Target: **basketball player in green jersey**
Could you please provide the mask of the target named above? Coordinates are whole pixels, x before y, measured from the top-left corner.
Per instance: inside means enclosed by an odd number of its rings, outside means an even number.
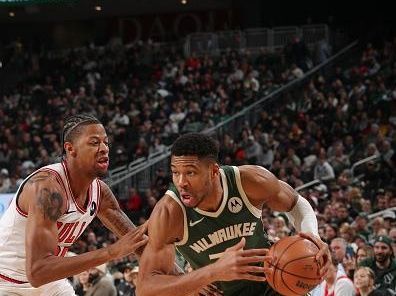
[[[297,231],[304,231],[300,235],[314,241],[320,248],[316,258],[321,266],[321,276],[327,272],[329,253],[328,245],[319,239],[316,216],[309,203],[287,184],[279,180],[267,170],[259,166],[247,165],[238,167],[230,166],[219,166],[217,162],[218,149],[215,141],[203,134],[191,133],[179,137],[172,146],[171,167],[173,183],[163,197],[157,204],[150,218],[148,227],[149,241],[141,257],[137,292],[138,296],[175,296],[198,295],[203,288],[213,283],[226,295],[239,296],[278,295],[265,281],[264,272],[270,270],[262,264],[274,260],[267,255],[270,244],[264,231],[261,220],[261,208],[265,205],[273,210],[285,212]],[[179,275],[174,271],[175,247],[194,268],[191,273]],[[205,295],[218,295],[217,291],[209,292]]]

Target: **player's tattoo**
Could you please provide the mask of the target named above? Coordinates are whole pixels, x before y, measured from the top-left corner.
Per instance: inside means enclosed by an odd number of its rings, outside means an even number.
[[[49,172],[41,172],[37,174],[36,174],[29,179],[28,182],[29,184],[33,184],[38,182],[43,181],[47,179],[51,176],[51,173]]]
[[[38,205],[40,209],[41,209],[43,213],[45,218],[55,222],[62,215],[62,211],[61,211],[63,203],[63,199],[60,193],[55,191],[52,191],[47,188],[44,188],[40,190],[40,191],[38,199]]]
[[[110,189],[106,184],[102,183],[101,188],[102,189],[101,196],[100,210],[99,215],[102,222],[109,228],[119,237],[124,235],[131,230],[135,228],[135,226],[124,212],[120,208],[117,200],[114,195]]]

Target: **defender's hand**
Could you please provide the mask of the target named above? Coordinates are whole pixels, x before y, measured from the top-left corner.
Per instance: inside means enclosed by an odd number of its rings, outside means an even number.
[[[130,231],[117,241],[113,244],[109,246],[109,253],[114,259],[123,257],[128,255],[132,253],[135,253],[146,245],[148,241],[148,237],[145,233],[147,232],[148,223],[144,223],[144,224]]]

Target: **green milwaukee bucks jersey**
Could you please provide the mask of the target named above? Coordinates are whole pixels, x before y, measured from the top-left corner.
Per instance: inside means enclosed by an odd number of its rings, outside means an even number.
[[[220,170],[223,189],[223,198],[219,209],[215,212],[209,212],[201,210],[197,208],[189,208],[184,206],[181,200],[178,192],[173,184],[166,193],[170,196],[181,206],[184,214],[184,232],[183,239],[175,245],[177,249],[191,265],[195,269],[205,266],[214,262],[219,258],[226,249],[238,243],[245,236],[246,242],[245,249],[260,248],[268,248],[270,245],[261,221],[261,211],[252,205],[248,199],[242,187],[239,169],[233,166],[223,166]],[[242,280],[238,281],[226,282],[217,283],[226,296],[233,296],[278,295],[264,282],[257,282]]]

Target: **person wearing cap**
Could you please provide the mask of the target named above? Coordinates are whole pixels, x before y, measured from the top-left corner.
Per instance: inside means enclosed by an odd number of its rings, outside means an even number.
[[[111,277],[107,276],[107,269],[106,262],[89,270],[89,282],[91,285],[84,296],[117,296],[117,291]]]
[[[394,211],[390,210],[387,210],[383,212],[382,216],[384,220],[384,226],[386,229],[390,229],[392,226],[396,226],[395,221],[396,223],[396,215]]]
[[[366,266],[370,268],[374,271],[375,275],[375,289],[387,291],[392,295],[395,295],[396,291],[396,262],[392,248],[392,240],[387,236],[379,236],[375,238],[374,247],[374,256],[366,259],[359,263],[360,266]]]
[[[128,263],[124,266],[123,271],[123,280],[122,278],[117,286],[118,295],[121,296],[136,296],[136,284],[139,270],[139,266],[134,266],[132,263]]]

